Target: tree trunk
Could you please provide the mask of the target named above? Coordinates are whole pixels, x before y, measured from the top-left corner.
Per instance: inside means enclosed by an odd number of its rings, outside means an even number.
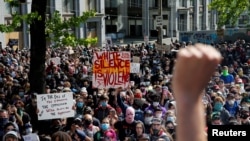
[[[30,26],[31,44],[31,48],[30,71],[29,76],[30,84],[30,88],[31,92],[35,92],[41,94],[45,92],[45,62],[46,48],[46,44],[45,25],[45,20],[46,6],[47,0],[32,0],[32,3],[31,12],[37,12],[41,16],[41,20],[34,20]]]

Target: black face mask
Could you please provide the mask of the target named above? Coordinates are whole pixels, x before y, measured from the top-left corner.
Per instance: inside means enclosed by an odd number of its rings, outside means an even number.
[[[93,122],[90,120],[84,120],[84,124],[87,126],[88,126]]]
[[[168,129],[168,132],[171,134],[175,132],[175,129]]]

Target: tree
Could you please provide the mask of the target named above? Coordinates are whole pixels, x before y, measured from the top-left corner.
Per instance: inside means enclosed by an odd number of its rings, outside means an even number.
[[[46,14],[45,16],[47,1],[45,0],[32,0],[31,11],[32,12],[37,12],[41,17],[41,19],[34,19],[32,23],[30,25],[31,45],[30,51],[31,55],[30,62],[30,71],[29,76],[30,88],[31,92],[44,93],[45,91],[45,66],[46,46],[46,41],[45,26]]]
[[[91,39],[76,39],[73,35],[66,32],[61,32],[75,26],[79,26],[81,23],[86,21],[90,17],[95,15],[94,11],[86,12],[83,15],[83,16],[71,18],[69,21],[63,21],[57,16],[53,17],[47,21],[46,25],[46,10],[47,0],[32,0],[31,13],[25,15],[21,15],[17,13],[12,13],[12,21],[13,21],[10,25],[0,24],[0,32],[10,32],[14,31],[16,27],[21,27],[22,20],[26,20],[28,24],[30,24],[31,45],[30,50],[31,55],[30,58],[30,71],[29,76],[30,88],[31,92],[44,93],[45,91],[45,72],[46,40],[48,36],[51,40],[55,40],[56,43],[62,46],[64,45],[93,44],[97,42],[97,38]],[[20,5],[20,3],[26,0],[4,0],[9,3],[11,7],[16,7]],[[53,34],[54,38],[50,38],[49,34]],[[55,14],[60,15],[56,11]],[[52,22],[59,22],[57,23],[50,23]]]
[[[67,20],[63,20],[59,11],[55,11],[51,17],[51,18],[46,21],[46,33],[49,40],[54,42],[53,47],[62,47],[69,46],[74,47],[82,45],[87,46],[90,44],[92,45],[97,43],[97,38],[95,38],[77,39],[74,33],[70,32],[76,27],[79,27],[81,23],[86,22],[87,19],[91,17],[95,16],[95,11],[91,11],[93,10],[89,11],[83,12],[82,16],[74,17],[72,17]]]
[[[247,12],[249,16],[250,13],[249,8],[250,8],[250,4],[249,0],[214,0],[209,4],[209,8],[212,10],[216,10],[218,13],[218,23],[217,23],[219,28],[220,28],[226,24],[229,23],[234,26],[242,13]]]

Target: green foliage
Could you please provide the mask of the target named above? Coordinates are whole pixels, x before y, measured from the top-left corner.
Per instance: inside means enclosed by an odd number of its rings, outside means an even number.
[[[46,22],[46,27],[45,31],[49,40],[54,42],[54,47],[69,46],[76,47],[74,46],[82,45],[86,46],[91,45],[93,45],[97,43],[97,38],[77,39],[73,33],[69,33],[74,29],[72,28],[78,27],[83,23],[89,18],[95,16],[95,12],[91,11],[83,12],[81,16],[76,17],[72,17],[65,21],[63,20],[59,11],[55,11],[51,17]],[[12,23],[8,25],[4,24],[0,24],[0,32],[12,32],[16,30],[14,29],[21,27],[22,25],[22,21],[26,21],[29,25],[30,24],[35,20],[41,20],[41,16],[36,12],[26,14],[22,15],[17,13],[12,13]],[[20,1],[18,0],[5,0],[5,2],[9,3],[10,7],[16,7],[20,6]]]
[[[3,0],[8,3],[9,3],[10,7],[18,7],[20,3],[19,0]]]
[[[6,33],[15,31],[15,29],[21,27],[22,25],[22,21],[26,21],[29,24],[31,24],[33,20],[38,19],[36,20],[41,20],[41,16],[36,12],[31,12],[33,13],[30,13],[23,15],[16,13],[11,13],[12,19],[12,23],[8,25],[4,24],[0,24],[0,32],[6,32]],[[20,5],[20,1],[18,0],[5,0],[5,2],[9,3],[10,7],[18,7]]]
[[[90,44],[92,45],[97,43],[97,38],[77,39],[74,34],[70,33],[74,27],[79,27],[82,23],[86,22],[87,19],[95,16],[95,12],[93,11],[83,12],[82,16],[74,17],[72,17],[65,21],[63,20],[59,11],[55,11],[51,18],[46,21],[46,29],[45,31],[48,36],[48,38],[49,40],[54,42],[54,47],[70,46],[74,47],[79,45],[83,45],[87,46]]]
[[[214,0],[209,4],[209,8],[212,10],[216,10],[218,13],[218,23],[219,28],[226,24],[226,23],[230,23],[231,25],[235,25],[237,22],[241,14],[245,13],[243,12],[248,12],[249,14],[249,10],[250,4],[249,0]]]
[[[0,32],[12,32],[16,30],[14,29],[21,27],[22,24],[21,24],[23,20],[27,22],[29,24],[31,24],[33,20],[37,19],[39,20],[41,19],[41,15],[40,17],[37,12],[33,12],[35,13],[30,13],[25,15],[21,15],[16,13],[12,14],[12,23],[8,25],[4,24],[0,24]]]

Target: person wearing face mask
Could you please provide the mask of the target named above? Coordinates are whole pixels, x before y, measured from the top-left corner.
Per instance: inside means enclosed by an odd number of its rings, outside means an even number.
[[[100,128],[97,126],[93,125],[93,119],[92,115],[88,114],[86,114],[85,116],[84,114],[83,123],[83,130],[86,135],[90,138],[92,139],[94,138],[94,134],[96,134],[99,130],[100,132]]]
[[[34,94],[31,95],[31,99],[30,103],[28,103],[25,107],[24,111],[29,115],[31,120],[30,121],[30,122],[33,126],[33,131],[38,131],[40,127],[39,126],[38,116],[37,111],[37,102],[36,95]]]
[[[212,114],[218,113],[220,116],[220,118],[223,124],[228,124],[230,115],[229,111],[223,107],[223,103],[224,103],[223,99],[219,96],[216,96],[213,102],[214,103],[213,106]],[[212,120],[210,119],[209,119],[210,121],[209,122]]]
[[[168,134],[169,132],[175,141],[175,138],[176,140],[175,135],[176,130],[175,132],[176,126],[172,121],[167,121],[165,124],[165,126],[167,130]]]
[[[161,118],[153,118],[152,121],[152,123],[150,135],[150,141],[156,141],[160,139],[162,139],[164,141],[173,141],[173,140],[170,134],[165,132],[162,126],[162,122]]]
[[[153,112],[150,110],[146,110],[148,111],[145,111],[144,115],[144,119],[145,133],[149,134],[150,133],[150,129],[152,122],[151,122],[153,118]]]
[[[6,125],[9,121],[9,116],[8,111],[4,110],[5,109],[0,109],[0,138],[2,139],[4,135],[4,129],[5,123]]]
[[[163,115],[162,110],[160,107],[156,107],[154,111],[154,117],[157,118],[161,118],[163,116],[162,113]]]
[[[118,133],[118,138],[122,141],[126,140],[131,139],[131,136],[136,134],[136,125],[137,121],[135,119],[134,121],[135,113],[135,109],[131,106],[127,108],[126,111],[125,115],[125,119],[117,121],[114,125],[114,127]]]
[[[237,113],[239,112],[240,108],[237,102],[236,102],[234,94],[230,93],[227,95],[225,106],[224,104],[224,108],[229,111],[231,117],[236,117]]]
[[[100,96],[99,102],[99,106],[95,109],[94,116],[95,117],[101,121],[106,117],[109,115],[111,109],[115,109],[110,105],[108,104],[109,98],[108,96],[103,94],[103,95]]]
[[[166,113],[166,108],[160,105],[160,95],[155,93],[156,94],[153,94],[150,96],[152,101],[151,104],[152,105],[150,105],[143,111],[150,110],[151,110],[154,114],[156,110],[159,109],[162,111],[162,117],[163,119]]]
[[[109,118],[104,118],[100,126],[100,131],[99,131],[94,134],[94,141],[101,141],[99,140],[106,141],[117,141],[117,136],[115,131],[111,128],[110,127]]]
[[[228,67],[227,66],[223,66],[222,71],[222,73],[220,77],[224,82],[225,84],[225,86],[231,86],[229,85],[234,84],[234,80],[235,82],[234,77],[234,76],[228,72]]]
[[[75,117],[77,117],[81,116],[84,112],[84,110],[85,106],[84,101],[82,97],[80,97],[76,99],[76,106],[75,104],[76,108],[75,113],[76,111],[75,115],[76,113]]]

